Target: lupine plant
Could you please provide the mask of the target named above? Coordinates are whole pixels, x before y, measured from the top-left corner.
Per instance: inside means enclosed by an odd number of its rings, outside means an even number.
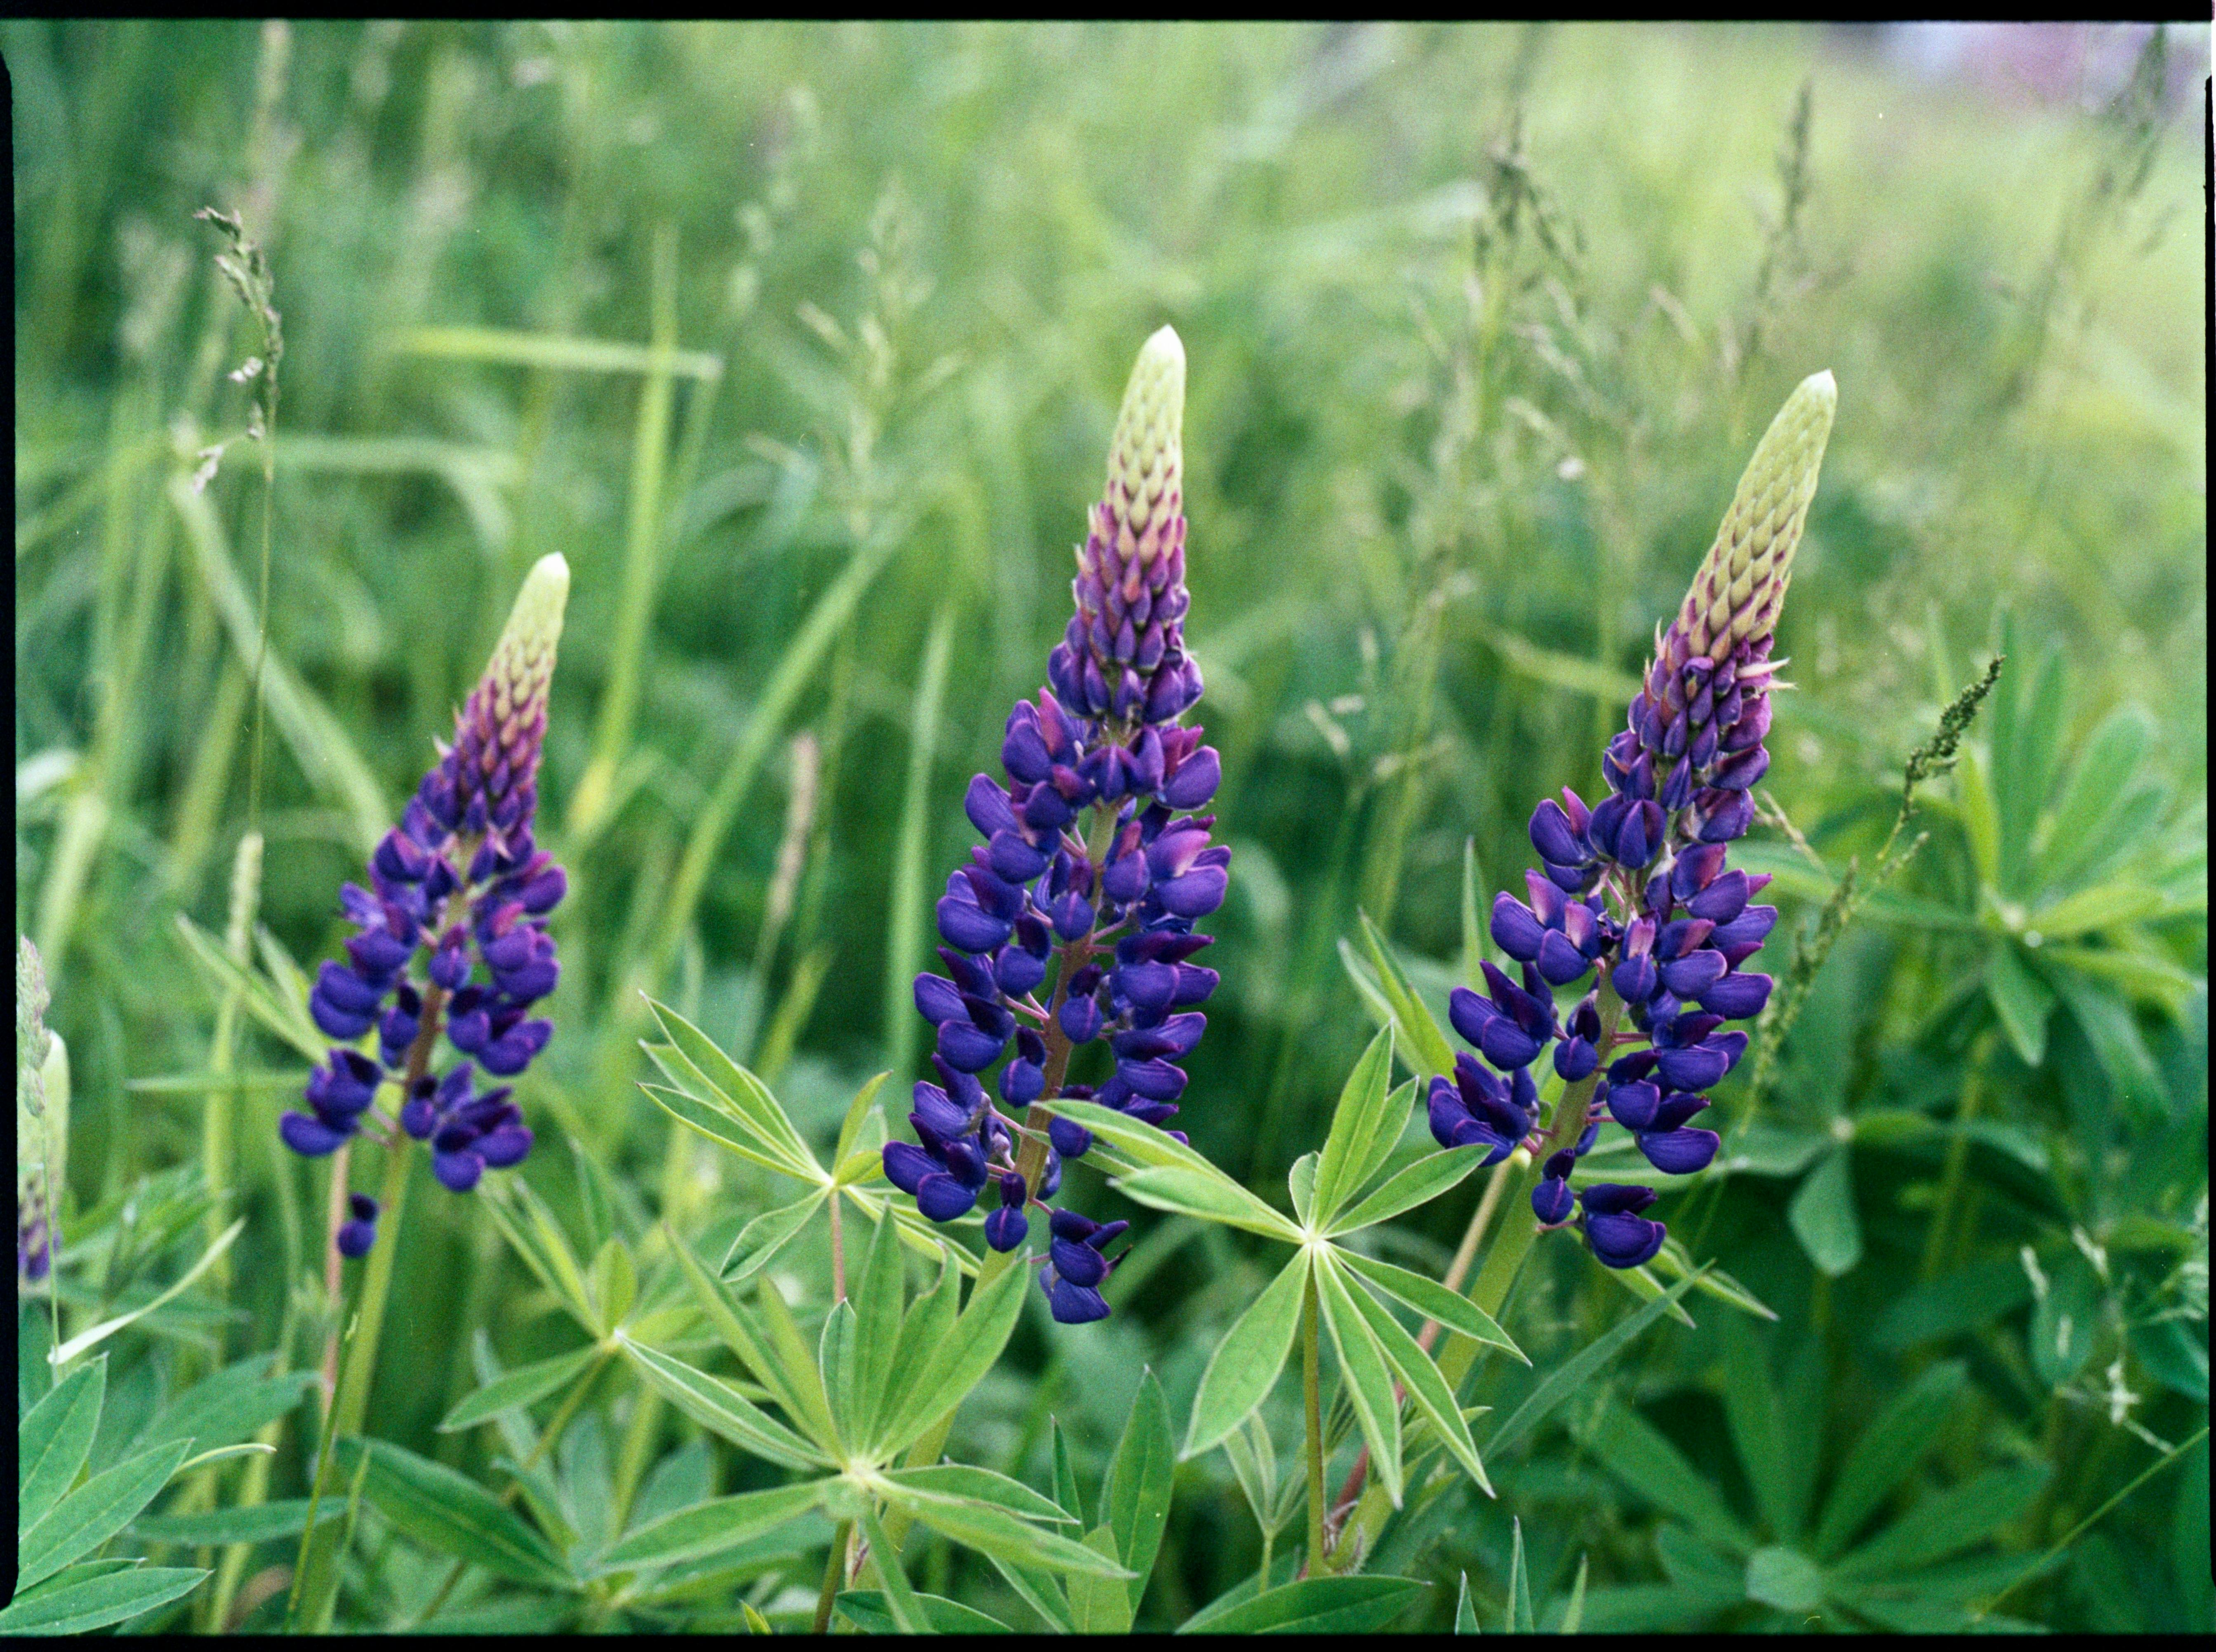
[[[1109,1313],[1098,1288],[1116,1262],[1107,1252],[1126,1227],[1045,1205],[1061,1188],[1064,1163],[1086,1152],[1093,1133],[1045,1104],[1078,1098],[1154,1126],[1174,1115],[1187,1080],[1178,1062],[1198,1043],[1217,972],[1187,961],[1210,942],[1192,927],[1223,903],[1230,851],[1209,843],[1213,818],[1185,813],[1205,806],[1221,782],[1219,754],[1179,719],[1202,697],[1201,672],[1184,648],[1185,534],[1183,495],[1184,347],[1166,327],[1148,339],[1130,376],[1111,441],[1106,488],[1078,550],[1073,617],[1047,660],[1050,685],[1011,710],[1001,751],[1007,785],[979,773],[969,784],[964,812],[985,841],[951,877],[936,911],[946,977],[926,972],[914,981],[915,1007],[937,1029],[936,1084],[919,1082],[909,1121],[920,1144],[887,1143],[883,1171],[935,1222],[952,1221],[987,1198],[984,1242],[998,1255],[1024,1244],[1033,1205],[1047,1211],[1051,1238],[1042,1282],[1057,1321],[1080,1324]],[[1105,1041],[1114,1067],[1099,1084],[1070,1081],[1072,1058]],[[978,1076],[1003,1058],[996,1090],[1015,1121],[995,1109]]]
[[[2105,103],[2006,107],[1811,31],[816,28],[598,23],[0,21],[16,103],[17,322],[18,1577],[0,1632],[637,1633],[2207,1629],[2206,720],[2202,387],[2185,354],[2198,153],[2172,28],[2153,28]],[[2082,34],[2085,84],[2123,66],[2119,27]]]

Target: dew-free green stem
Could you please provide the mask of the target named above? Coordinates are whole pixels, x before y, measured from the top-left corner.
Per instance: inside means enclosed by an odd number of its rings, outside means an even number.
[[[379,1201],[379,1241],[370,1251],[358,1313],[359,1323],[348,1351],[334,1407],[340,1437],[359,1434],[365,1415],[400,1237],[412,1154],[404,1136],[388,1148],[385,1176]]]
[[[827,1562],[824,1577],[813,1621],[813,1633],[828,1634],[835,1598],[844,1581],[847,1552],[851,1545],[854,1522],[849,1519],[840,1522],[834,1532]]]
[[[1966,1065],[1953,1139],[1948,1144],[1941,1184],[1927,1235],[1920,1275],[1926,1281],[1936,1278],[1948,1260],[1948,1238],[1955,1229],[1954,1211],[1961,1198],[1969,1143],[1967,1127],[1976,1115],[1982,1099],[1985,1072],[1997,1039],[1997,1029],[1987,1028],[1973,1044]]]
[[[1325,1466],[1320,1389],[1318,1291],[1312,1266],[1305,1280],[1302,1316],[1302,1374],[1306,1443],[1306,1471],[1308,1489],[1308,1543],[1304,1569],[1310,1575],[1320,1575],[1324,1557],[1324,1529],[1326,1512]]]

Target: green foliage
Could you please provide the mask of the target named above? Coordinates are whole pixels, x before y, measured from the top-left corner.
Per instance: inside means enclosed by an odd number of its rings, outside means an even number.
[[[308,980],[343,937],[333,897],[432,758],[523,568],[557,547],[575,568],[575,611],[551,714],[538,837],[570,869],[554,1041],[516,1094],[539,1143],[521,1171],[413,1199],[360,1437],[339,1441],[314,1527],[341,1630],[736,1633],[809,1627],[814,1601],[854,1630],[1801,1627],[2207,1632],[2205,435],[2195,131],[2170,87],[2206,34],[2095,33],[2065,99],[1906,73],[1880,37],[1794,28],[247,22],[17,19],[0,24],[16,118],[16,892],[75,1072],[52,1294],[19,1302],[19,1459],[40,1566],[0,1631],[278,1627],[320,1448],[313,1379],[361,1294],[326,1248],[333,1166],[278,1151],[274,1120],[329,1047],[305,1014]],[[1234,872],[1179,1143],[1133,1128],[1067,1169],[1074,1203],[1136,1223],[1105,1324],[1062,1328],[964,1223],[926,1224],[878,1173],[925,1036],[907,1001],[973,770],[993,767],[1007,703],[1037,686],[1132,342],[1168,320],[1187,342],[1191,617]],[[1477,971],[1493,889],[1519,887],[1531,805],[1566,783],[1593,797],[1597,753],[1775,393],[1827,365],[1841,419],[1779,639],[1799,691],[1779,698],[1760,827],[1733,851],[1782,906],[1770,1059],[1716,1096],[1718,1167],[1664,1200],[1671,1247],[1626,1275],[1525,1231],[1529,1170],[1431,1150],[1422,1090],[1454,1058],[1444,997]],[[1401,1503],[1297,1579],[1299,1399],[1283,1374],[1314,1282],[1329,1492],[1368,1454]],[[255,844],[243,906],[209,871]]]

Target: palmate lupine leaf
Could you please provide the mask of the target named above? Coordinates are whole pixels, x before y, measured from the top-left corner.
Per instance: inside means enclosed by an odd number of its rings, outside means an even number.
[[[545,1538],[471,1479],[385,1440],[348,1438],[335,1443],[340,1468],[350,1477],[362,1468],[362,1494],[405,1535],[431,1549],[469,1562],[511,1581],[571,1590],[581,1585]]]
[[[1373,1039],[1344,1084],[1315,1172],[1313,1220],[1321,1225],[1338,1214],[1349,1195],[1368,1178],[1360,1174],[1364,1166],[1374,1166],[1376,1142],[1393,1123],[1405,1121],[1405,1111],[1398,1121],[1389,1117],[1387,1107],[1394,1041],[1390,1030],[1382,1030]]]
[[[17,1551],[17,1589],[27,1591],[110,1539],[147,1507],[190,1454],[191,1440],[172,1440],[142,1452],[95,1476],[62,1498],[20,1535]]]
[[[595,1576],[699,1560],[723,1552],[785,1525],[822,1503],[823,1487],[820,1481],[711,1499],[671,1513],[636,1529],[600,1555],[588,1568]]]
[[[71,1486],[91,1451],[105,1397],[107,1355],[103,1354],[71,1373],[40,1398],[19,1422],[19,1536],[37,1524]]]
[[[1308,1578],[1268,1589],[1218,1608],[1213,1604],[1181,1624],[1177,1633],[1350,1635],[1379,1631],[1394,1623],[1430,1585],[1413,1578],[1368,1575]]]
[[[943,1636],[970,1634],[1006,1634],[1014,1632],[1006,1624],[975,1608],[936,1594],[917,1592],[913,1596],[917,1609],[927,1626],[926,1632]],[[894,1617],[883,1590],[846,1590],[835,1596],[834,1610],[865,1635],[904,1632]]]
[[[1436,1196],[1474,1170],[1483,1152],[1475,1147],[1425,1153],[1362,1198],[1364,1183],[1385,1166],[1413,1088],[1387,1091],[1394,1042],[1389,1026],[1376,1037],[1345,1085],[1324,1151],[1296,1165],[1293,1181],[1299,1224],[1268,1207],[1183,1144],[1151,1127],[1089,1103],[1054,1101],[1041,1104],[1051,1114],[1078,1121],[1137,1166],[1122,1171],[1116,1184],[1134,1199],[1205,1219],[1249,1229],[1302,1248],[1232,1328],[1212,1355],[1198,1386],[1180,1454],[1189,1458],[1222,1442],[1268,1395],[1291,1351],[1311,1281],[1373,1465],[1397,1505],[1400,1486],[1402,1428],[1396,1378],[1420,1416],[1443,1432],[1453,1453],[1484,1484],[1483,1468],[1446,1384],[1431,1359],[1370,1291],[1399,1304],[1446,1293],[1396,1268],[1345,1252],[1331,1242]],[[1456,1298],[1443,1323],[1514,1351],[1499,1327]]]
[[[203,1569],[187,1568],[138,1568],[127,1563],[124,1569],[102,1569],[102,1563],[72,1568],[44,1584],[20,1590],[0,1616],[0,1636],[54,1636],[82,1633],[136,1618],[188,1593],[211,1574]]]
[[[1310,1262],[1305,1252],[1298,1253],[1244,1311],[1212,1354],[1199,1384],[1180,1456],[1190,1459],[1219,1444],[1259,1406],[1275,1384],[1298,1334],[1302,1305]]]

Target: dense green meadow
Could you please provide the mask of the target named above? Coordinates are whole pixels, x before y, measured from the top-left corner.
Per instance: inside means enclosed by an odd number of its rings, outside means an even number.
[[[231,1245],[183,1291],[102,1342],[97,1476],[242,1360],[195,1450],[257,1437],[275,1447],[185,1471],[98,1554],[213,1574],[137,1627],[284,1623],[323,1422],[313,1373],[360,1303],[364,1266],[330,1251],[331,1160],[277,1142],[310,1057],[275,1031],[348,932],[336,902],[449,734],[527,569],[558,550],[572,585],[539,779],[539,840],[569,869],[554,1033],[515,1097],[536,1137],[525,1182],[592,1268],[605,1308],[686,1299],[669,1232],[720,1250],[793,1183],[679,1128],[642,1084],[647,993],[760,1076],[814,1151],[853,1139],[849,1103],[875,1073],[901,1139],[931,1028],[910,997],[935,900],[974,839],[962,803],[1042,680],[1135,353],[1170,322],[1188,359],[1186,639],[1205,674],[1216,839],[1233,850],[1205,961],[1222,972],[1177,1121],[1194,1147],[1280,1210],[1379,1023],[1381,955],[1440,1014],[1487,938],[1493,891],[1524,889],[1527,819],[1565,784],[1591,798],[1655,629],[1673,613],[1770,417],[1807,375],[1830,369],[1837,419],[1781,627],[1762,816],[1734,863],[1775,875],[1776,976],[1757,1053],[1717,1090],[1713,1168],[1665,1180],[1680,1261],[1722,1271],[1549,1393],[1549,1378],[1674,1277],[1597,1267],[1573,1234],[1542,1235],[1501,1317],[1530,1366],[1480,1360],[1460,1396],[1495,1492],[1421,1476],[1357,1564],[1428,1584],[1341,1626],[2208,1631],[2206,380],[2199,28],[2084,99],[2049,101],[1910,76],[1850,28],[457,25],[8,21],[0,39],[13,83],[16,897],[70,1061],[60,1340],[145,1306],[243,1218]],[[786,1472],[721,1439],[625,1360],[442,1429],[501,1373],[583,1342],[563,1296],[492,1218],[419,1165],[361,1432],[477,1484],[532,1564],[486,1562],[385,1477],[349,1501],[331,1611],[339,1628],[807,1628],[826,1569],[826,1514],[641,1581],[579,1558],[653,1518]],[[956,1415],[947,1453],[1089,1501],[1152,1371],[1179,1434],[1210,1357],[1283,1255],[1244,1231],[1127,1202],[1080,1163],[1086,1209],[1127,1219],[1112,1318],[1050,1322],[1042,1295]],[[1302,1383],[1288,1372],[1252,1434],[1179,1462],[1140,1629],[1285,1581],[1301,1549]],[[902,1551],[926,1594],[1036,1630],[1004,1565],[919,1526]],[[1447,1277],[1488,1174],[1359,1237],[1370,1253]],[[2007,655],[1881,864],[1911,753],[1997,653]],[[215,262],[234,210],[266,253],[282,358]],[[819,1222],[775,1275],[813,1347],[831,1240]],[[48,1287],[19,1293],[22,1406],[53,1383]],[[874,1570],[834,1621],[891,1624]],[[663,1342],[706,1366],[723,1355],[680,1312]],[[1339,1402],[1330,1482],[1363,1448]],[[358,1188],[375,1191],[377,1148],[351,1152]]]

